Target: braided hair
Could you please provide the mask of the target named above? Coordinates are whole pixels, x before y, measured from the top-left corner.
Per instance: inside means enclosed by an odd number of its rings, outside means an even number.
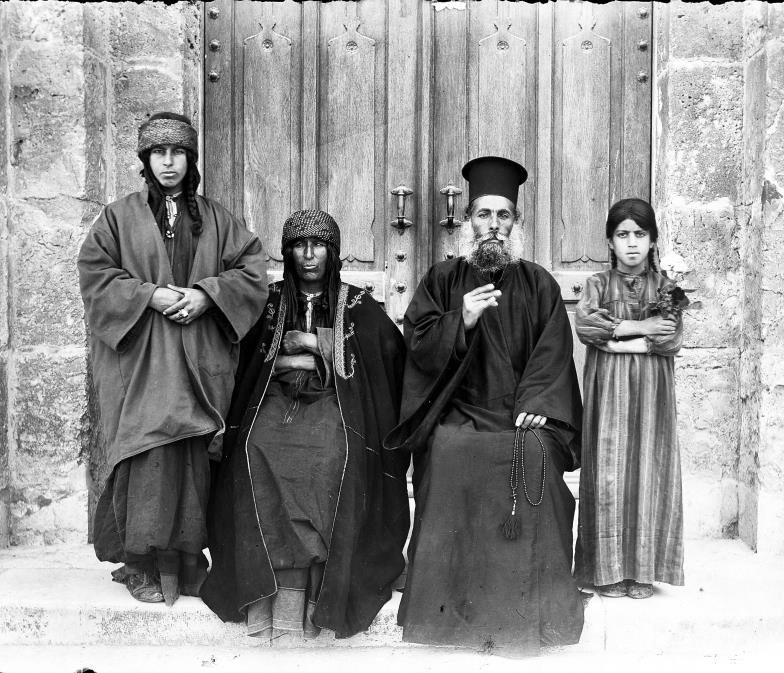
[[[652,243],[657,243],[659,233],[654,210],[648,202],[637,198],[628,198],[616,202],[609,210],[606,223],[606,236],[608,240],[612,239],[617,226],[627,219],[634,221],[638,227],[649,233]],[[648,250],[648,268],[658,272],[658,266],[656,262],[656,245]],[[617,257],[611,248],[610,253],[612,269],[617,267]]]
[[[296,323],[298,310],[298,294],[296,266],[293,251],[293,245],[297,241],[293,241],[283,249],[283,295],[286,300],[286,314],[285,323],[286,329],[292,329]],[[327,243],[327,249],[328,253],[324,281],[328,302],[328,325],[334,324],[338,294],[341,283],[340,271],[342,264],[337,250],[334,245]]]
[[[200,236],[202,229],[202,221],[196,197],[197,191],[201,178],[197,164],[197,157],[193,151],[186,148],[187,170],[182,185],[189,213],[192,220],[192,236]],[[149,163],[151,149],[143,151],[140,156],[143,166],[140,174],[144,179],[148,187],[148,203],[160,230],[165,230],[167,216],[165,204],[165,195],[162,191],[159,182],[155,177]],[[166,112],[151,115],[150,120],[159,119],[171,119],[191,124],[191,120],[187,116]]]

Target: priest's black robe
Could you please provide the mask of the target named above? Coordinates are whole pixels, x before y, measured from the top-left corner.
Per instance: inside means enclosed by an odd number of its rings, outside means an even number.
[[[406,642],[463,645],[489,650],[537,652],[540,645],[569,644],[579,641],[583,622],[582,601],[571,574],[574,500],[563,480],[563,471],[578,468],[581,403],[572,354],[572,334],[557,282],[541,266],[525,261],[509,265],[494,283],[502,292],[498,307],[486,309],[473,330],[465,331],[462,315],[463,294],[487,283],[463,258],[434,265],[422,281],[405,315],[405,336],[408,348],[401,424],[384,440],[388,450],[414,451],[416,509],[407,582],[399,614]],[[505,538],[500,526],[512,510],[510,482],[516,417],[523,411],[548,417],[547,427],[537,431],[545,447],[544,466],[541,448],[531,433],[526,436],[524,455],[526,497],[520,482],[517,505],[523,527],[516,540]]]
[[[398,420],[405,349],[400,333],[381,308],[365,291],[343,283],[338,295],[333,334],[334,381],[345,443],[345,459],[321,588],[313,619],[317,626],[333,630],[337,637],[348,637],[367,628],[383,604],[391,597],[391,586],[404,568],[403,550],[410,523],[405,475],[410,457],[406,452],[382,452],[382,439]],[[284,330],[285,302],[280,282],[273,285],[264,315],[242,343],[237,383],[228,420],[229,429],[224,442],[224,454],[214,484],[208,515],[208,537],[213,566],[200,594],[207,604],[223,621],[245,621],[248,605],[277,591],[276,579],[265,543],[265,533],[255,503],[263,494],[254,493],[247,443],[265,395]]]

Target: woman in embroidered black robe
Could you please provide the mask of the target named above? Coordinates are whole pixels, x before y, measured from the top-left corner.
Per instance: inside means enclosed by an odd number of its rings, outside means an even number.
[[[405,474],[409,457],[381,451],[381,440],[397,421],[404,354],[403,338],[381,308],[367,293],[339,281],[339,232],[333,219],[320,211],[298,211],[283,226],[284,280],[271,286],[270,299],[263,317],[242,344],[238,381],[228,421],[229,427],[211,501],[209,531],[213,567],[200,595],[223,620],[247,621],[249,635],[271,637],[286,633],[314,636],[324,626],[343,638],[366,629],[391,594],[391,586],[404,567],[402,552],[409,524]],[[333,270],[319,284],[313,255],[296,253],[298,247],[329,247]]]

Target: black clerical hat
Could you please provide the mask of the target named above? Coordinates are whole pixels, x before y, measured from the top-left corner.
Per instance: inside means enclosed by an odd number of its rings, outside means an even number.
[[[508,198],[512,203],[517,204],[519,186],[527,180],[527,172],[525,168],[516,162],[506,158],[494,156],[477,157],[465,164],[462,170],[462,174],[469,184],[469,203],[480,196],[489,195],[500,195]]]

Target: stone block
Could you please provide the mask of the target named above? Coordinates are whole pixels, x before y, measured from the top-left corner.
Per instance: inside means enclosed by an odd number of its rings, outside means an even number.
[[[766,3],[768,6],[768,15],[769,35],[780,37],[784,36],[784,9],[779,3]]]
[[[684,535],[686,539],[701,538],[716,538],[727,537],[727,532],[737,529],[737,491],[735,482],[731,480],[721,481],[709,476],[684,471],[682,479],[684,522]]]
[[[743,3],[742,21],[743,29],[743,55],[747,58],[757,53],[764,48],[766,40],[768,37],[768,28],[769,20],[767,3],[757,1]]]
[[[8,388],[7,384],[8,376],[8,352],[4,350],[0,350],[0,439],[0,482],[0,502],[4,501],[3,493],[7,492],[10,484],[10,471],[8,438]],[[2,531],[2,522],[0,519],[0,531]]]
[[[695,348],[736,346],[740,340],[741,322],[741,303],[744,279],[741,271],[738,229],[733,207],[725,200],[704,207],[672,205],[662,210],[660,218],[663,235],[661,252],[676,252],[683,257],[690,271],[679,281],[683,288],[690,290],[690,299],[696,304],[684,314],[684,343],[686,347]]]
[[[670,9],[670,49],[672,59],[720,59],[730,61],[735,61],[741,58],[743,51],[743,3],[729,3],[718,5],[707,2],[691,3],[673,2]]]
[[[708,202],[723,198],[736,203],[741,166],[743,114],[743,68],[739,65],[725,65],[712,62],[706,64],[671,67],[669,74],[669,134],[667,154],[667,188],[670,195],[678,195],[686,202],[700,201]]]
[[[10,519],[11,535],[11,543],[16,546],[45,545],[68,543],[82,543],[87,541],[87,491],[84,487],[85,479],[85,466],[74,464],[73,477],[73,488],[69,491],[61,491],[44,497],[36,492],[20,494],[19,500],[12,506]]]
[[[675,362],[679,439],[684,470],[717,481],[727,477],[735,479],[737,471],[738,421],[739,416],[738,381],[738,350],[734,348],[696,348],[682,350]]]
[[[10,39],[18,41],[45,42],[55,44],[73,44],[81,41],[82,31],[82,14],[83,8],[80,3],[72,3],[40,0],[34,3],[18,2],[8,4],[8,29]]]
[[[9,331],[8,310],[9,306],[8,295],[8,274],[5,272],[0,272],[0,349],[7,347],[9,340]],[[8,207],[7,199],[0,195],[0,268],[7,269],[9,256]],[[2,385],[2,379],[0,379],[0,385]]]
[[[11,214],[14,222],[15,234],[12,246],[16,314],[15,319],[16,340],[19,346],[85,344],[84,314],[78,283],[76,260],[82,239],[81,220],[86,209],[93,209],[93,204],[66,198],[32,202],[17,200],[13,201]]]
[[[157,61],[169,59],[179,63],[184,42],[183,25],[183,13],[180,5],[166,5],[162,3],[148,3],[139,4],[128,2],[119,3],[114,9],[114,14],[110,29],[110,41],[113,52],[128,61]]]
[[[774,555],[780,557],[784,555],[784,494],[780,484],[772,488],[768,487],[761,490],[759,494],[758,515],[758,531],[757,552],[762,555]]]
[[[81,48],[41,43],[21,43],[10,60],[11,112],[11,165],[15,167],[15,196],[32,196],[44,198],[64,194],[81,195],[84,190],[85,161],[84,156],[84,86]]]
[[[14,417],[15,465],[15,490],[20,491],[27,489],[48,500],[54,500],[56,495],[70,494],[77,486],[73,481],[73,471],[82,458],[83,417],[86,412],[85,387],[85,374],[86,356],[84,347],[73,347],[65,349],[40,348],[20,350],[17,354],[15,380]],[[83,477],[80,489],[86,489]]]
[[[768,341],[772,344],[780,344],[784,343],[784,294],[780,291],[775,292],[765,291],[762,297],[762,310],[763,314],[761,334],[763,340]]]
[[[781,439],[784,435],[784,370],[784,348],[766,348],[761,360],[760,438],[758,450],[758,479],[761,485],[769,489],[781,489],[784,482],[784,443]]]
[[[57,350],[38,348],[18,351],[14,381],[15,394],[14,399],[14,481],[9,491],[9,523],[11,544],[50,544],[58,542],[85,540],[87,531],[87,493],[85,473],[86,469],[81,459],[83,420],[85,409],[85,348]]]
[[[752,487],[745,484],[738,484],[738,532],[739,538],[745,542],[751,549],[756,550],[758,541],[758,494],[756,486]]]

